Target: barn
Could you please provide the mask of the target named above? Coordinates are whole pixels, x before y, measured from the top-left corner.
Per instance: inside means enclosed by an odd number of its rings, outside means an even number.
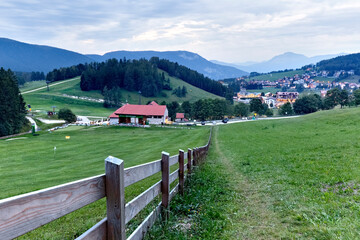
[[[110,115],[110,125],[117,124],[134,124],[145,125],[146,123],[153,124],[163,124],[168,117],[168,111],[166,105],[159,105],[154,101],[146,105],[142,105],[126,104],[120,108],[116,110],[113,114]]]

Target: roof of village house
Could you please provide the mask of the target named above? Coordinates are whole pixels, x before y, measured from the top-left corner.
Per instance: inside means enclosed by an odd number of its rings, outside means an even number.
[[[154,101],[151,102],[147,105],[155,105],[159,106],[159,104]]]
[[[184,116],[184,113],[176,113],[176,119],[186,118]]]
[[[127,104],[123,106],[115,111],[114,114],[119,115],[133,115],[152,116],[162,116],[165,114],[166,106],[164,105],[160,105],[156,104],[152,105],[139,105]]]

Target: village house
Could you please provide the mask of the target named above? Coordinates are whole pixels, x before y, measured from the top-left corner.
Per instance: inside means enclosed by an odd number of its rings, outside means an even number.
[[[185,121],[185,118],[184,113],[176,113],[176,117],[175,122],[181,122]]]
[[[113,114],[110,115],[110,125],[117,124],[132,124],[145,125],[146,123],[151,124],[161,124],[165,123],[165,122],[168,117],[168,111],[166,105],[159,105],[154,101],[147,105],[140,105],[126,104],[120,108],[116,110]]]
[[[285,103],[287,102],[294,103],[299,96],[299,93],[297,92],[277,92],[276,97],[276,101],[279,103]]]

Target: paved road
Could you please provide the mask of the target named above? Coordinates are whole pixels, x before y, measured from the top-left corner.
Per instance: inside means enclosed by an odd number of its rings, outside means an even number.
[[[242,122],[251,122],[261,120],[277,120],[282,119],[295,118],[300,117],[297,115],[295,116],[277,117],[259,118],[255,120],[249,120],[235,119],[230,119],[226,124],[241,123]],[[209,121],[205,123],[206,126],[221,125],[225,124],[224,122],[223,124],[222,120],[215,120],[213,121]],[[198,126],[202,126],[200,121],[198,121],[197,124]],[[186,125],[186,123],[182,123],[182,125]]]
[[[26,117],[30,122],[32,125],[35,125],[35,131],[38,131],[38,127],[36,123],[31,117],[27,116]]]
[[[80,79],[76,78],[74,79],[66,80],[57,82],[52,84],[49,84],[49,87],[61,84],[72,81],[78,80]],[[43,86],[45,87],[42,87],[35,89],[27,91],[21,93],[22,95],[33,92],[43,89],[47,88],[47,86]]]

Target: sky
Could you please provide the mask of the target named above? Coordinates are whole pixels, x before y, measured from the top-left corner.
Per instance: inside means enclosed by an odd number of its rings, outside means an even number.
[[[166,51],[186,50],[197,53],[209,60],[217,60],[225,62],[238,63],[250,61],[263,61],[285,52],[293,52],[310,56],[328,54],[360,52],[360,0],[354,0],[220,0],[180,0],[175,1],[163,0],[111,0],[96,1],[82,0],[0,0],[0,37],[8,38],[29,43],[63,48],[85,54],[103,54],[110,51],[124,50],[135,51],[147,50]]]

